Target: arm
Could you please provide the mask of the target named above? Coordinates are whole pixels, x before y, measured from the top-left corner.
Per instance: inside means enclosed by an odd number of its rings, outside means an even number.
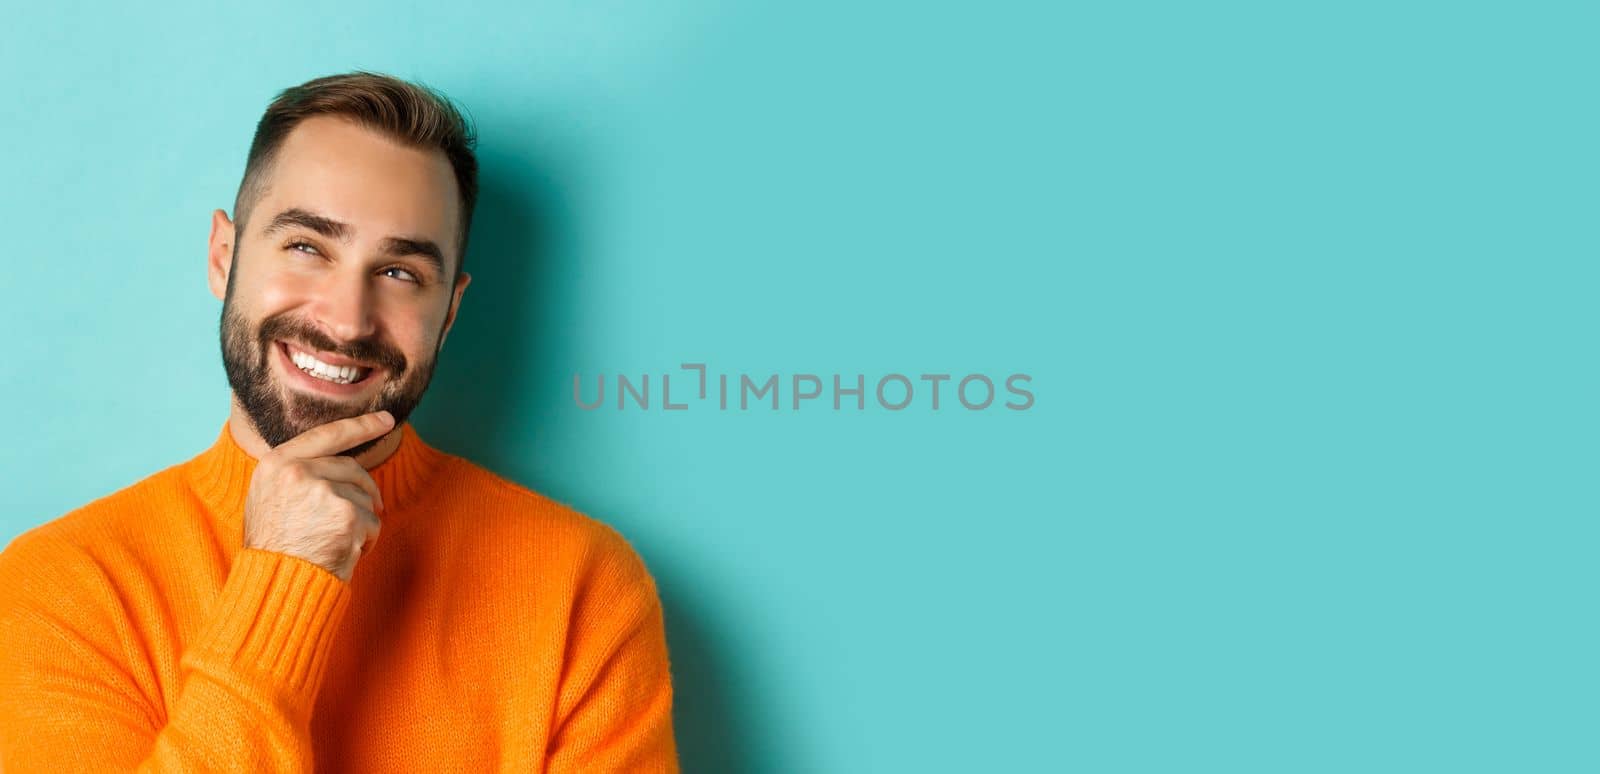
[[[250,549],[239,552],[206,624],[181,657],[181,687],[168,715],[140,691],[125,662],[140,647],[116,611],[105,607],[120,600],[92,560],[75,551],[69,560],[58,551],[39,552],[24,535],[0,560],[0,771],[310,771],[314,762],[308,725],[331,641],[349,601],[349,586],[321,567],[284,554]],[[148,600],[120,599],[126,608]]]
[[[639,558],[618,534],[606,530],[613,537],[611,569],[596,579],[588,605],[574,612],[575,645],[573,660],[565,667],[560,698],[562,719],[549,747],[547,762],[549,774],[632,772],[677,774],[679,768],[672,724],[672,690],[663,614],[656,587]]]

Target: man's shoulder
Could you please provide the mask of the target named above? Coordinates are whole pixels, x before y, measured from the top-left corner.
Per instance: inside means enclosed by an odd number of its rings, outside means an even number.
[[[171,504],[185,495],[176,464],[156,472],[19,533],[0,550],[0,586],[11,603],[26,598],[57,605],[66,603],[65,596],[90,593],[107,581],[107,574],[129,545],[143,540],[159,540],[159,527],[151,521],[151,505]]]
[[[158,526],[150,518],[153,512],[167,511],[186,500],[189,494],[180,476],[181,464],[174,464],[21,532],[0,551],[0,566],[21,558],[62,560],[85,556],[94,548],[122,542],[127,538],[149,533]]]
[[[463,457],[450,455],[450,474],[463,493],[470,493],[471,500],[485,508],[490,519],[509,534],[540,544],[544,550],[554,549],[594,569],[630,575],[639,582],[652,583],[641,556],[630,541],[614,526],[574,505],[512,480]]]

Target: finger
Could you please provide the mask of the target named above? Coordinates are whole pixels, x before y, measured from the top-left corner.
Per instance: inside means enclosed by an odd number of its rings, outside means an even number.
[[[380,489],[373,478],[367,470],[351,458],[345,457],[323,457],[301,463],[307,466],[312,474],[327,480],[355,486],[367,496],[370,502],[376,504],[378,510],[383,511],[383,501]]]
[[[332,482],[333,490],[338,496],[355,504],[367,511],[374,511],[374,499],[370,493],[356,484],[342,481]]]
[[[355,550],[359,553],[365,553],[370,551],[377,541],[381,530],[381,522],[369,511],[363,511],[356,526],[356,531],[353,542]]]
[[[279,445],[273,450],[290,458],[305,459],[333,455],[367,441],[379,438],[394,427],[394,419],[390,413],[384,410],[319,425]]]
[[[381,529],[381,522],[368,511],[364,515],[361,521],[362,528],[364,531],[364,537],[361,543],[365,550],[369,550],[371,546],[377,542]]]

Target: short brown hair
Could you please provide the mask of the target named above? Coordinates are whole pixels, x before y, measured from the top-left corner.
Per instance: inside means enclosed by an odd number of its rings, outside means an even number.
[[[424,85],[373,72],[359,71],[317,78],[279,92],[258,123],[234,206],[235,223],[241,233],[252,209],[264,193],[275,154],[292,131],[302,120],[319,115],[343,116],[409,147],[441,150],[452,165],[460,194],[461,215],[456,274],[464,263],[468,234],[477,196],[476,129],[447,97]]]

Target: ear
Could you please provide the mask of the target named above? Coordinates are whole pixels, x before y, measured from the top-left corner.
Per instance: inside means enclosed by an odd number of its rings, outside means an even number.
[[[471,275],[465,272],[459,272],[457,278],[444,327],[440,338],[439,347],[442,347],[447,336],[455,321],[460,302],[464,292],[471,280]]]
[[[233,268],[232,260],[236,234],[235,225],[223,210],[217,209],[213,213],[209,242],[207,272],[209,285],[212,293],[219,300],[225,299],[229,276]]]

